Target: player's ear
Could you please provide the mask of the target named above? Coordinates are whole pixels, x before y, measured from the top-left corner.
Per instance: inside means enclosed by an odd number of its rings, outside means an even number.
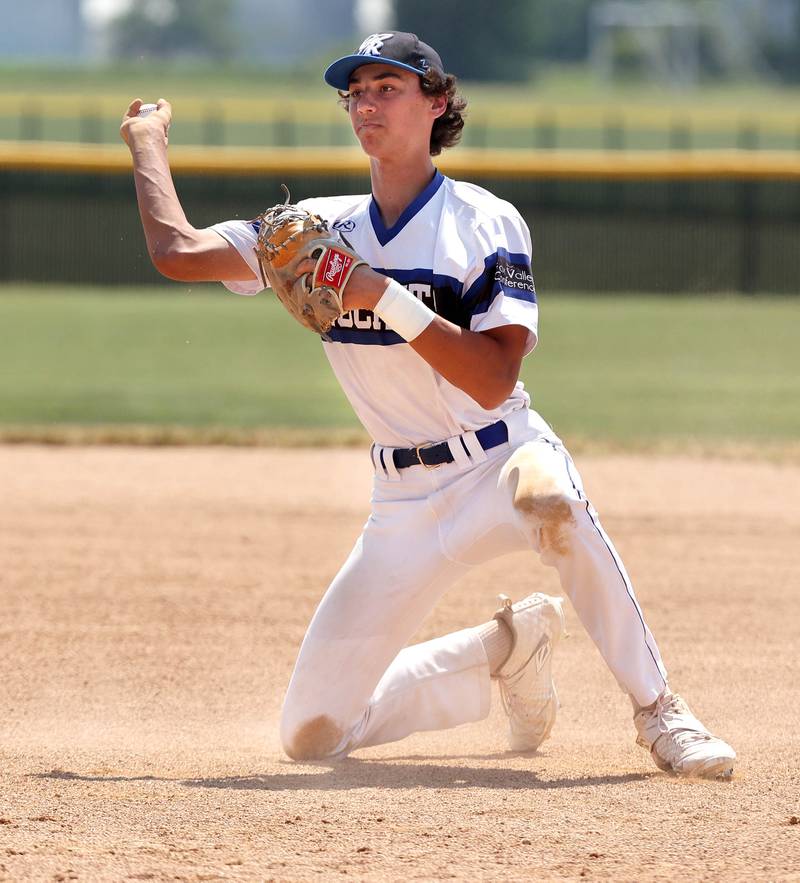
[[[439,118],[445,113],[447,106],[447,96],[443,94],[442,95],[434,96],[431,100],[431,108],[435,118]]]

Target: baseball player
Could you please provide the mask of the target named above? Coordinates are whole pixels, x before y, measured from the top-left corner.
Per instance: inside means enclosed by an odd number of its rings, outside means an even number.
[[[637,739],[661,769],[684,775],[728,777],[736,754],[724,741],[712,735],[668,686],[666,670],[622,562],[585,493],[577,470],[562,441],[534,410],[518,376],[522,359],[536,346],[538,309],[532,273],[530,233],[515,207],[477,186],[443,177],[431,159],[460,139],[465,103],[437,53],[414,34],[391,32],[370,35],[354,53],[332,62],[323,76],[339,93],[371,168],[371,195],[308,199],[290,208],[293,224],[308,211],[336,240],[298,257],[289,286],[295,294],[338,274],[338,284],[324,290],[338,309],[322,337],[325,353],[353,408],[374,441],[369,454],[375,472],[371,513],[351,553],[323,597],[304,638],[284,702],[280,732],[286,753],[294,759],[340,759],[357,748],[395,741],[415,731],[447,728],[486,717],[495,678],[509,719],[511,749],[532,751],[550,734],[558,706],[551,661],[565,624],[560,599],[536,593],[514,604],[505,596],[492,620],[418,645],[405,646],[438,599],[471,566],[514,550],[534,549],[543,563],[556,568],[564,591],[632,705]],[[138,202],[151,259],[163,274],[178,281],[217,280],[236,293],[254,296],[270,283],[280,296],[275,267],[264,264],[297,238],[263,244],[266,220],[224,222],[206,229],[194,229],[184,214],[170,176],[166,147],[172,107],[162,98],[154,112],[139,118],[140,100],[131,103],[120,130],[132,153]]]

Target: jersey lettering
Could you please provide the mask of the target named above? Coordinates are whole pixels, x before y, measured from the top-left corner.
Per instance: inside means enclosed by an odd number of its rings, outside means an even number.
[[[343,314],[334,324],[332,330],[337,328],[344,329],[354,329],[362,331],[377,331],[382,332],[388,329],[382,319],[369,310],[359,309]],[[430,283],[410,283],[404,286],[434,312],[437,312],[436,306],[437,300],[435,291]],[[332,339],[336,339],[334,334]]]
[[[529,263],[525,263],[514,261],[504,254],[499,252],[494,276],[495,282],[500,284],[502,288],[527,292],[535,293],[534,281]]]
[[[350,311],[342,315],[332,327],[336,328],[383,331],[386,327],[384,322],[377,316],[369,310],[359,309],[360,310]]]
[[[370,311],[362,309],[357,310],[352,312],[353,318],[353,323],[356,329],[369,330],[377,329],[375,323],[380,323],[381,320]]]
[[[435,313],[437,313],[436,302],[436,293],[432,286],[428,283],[410,283],[405,287]]]

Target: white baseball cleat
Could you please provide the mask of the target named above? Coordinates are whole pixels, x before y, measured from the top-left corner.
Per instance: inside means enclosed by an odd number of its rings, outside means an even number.
[[[552,652],[565,631],[563,599],[535,593],[514,604],[506,595],[499,595],[501,606],[493,618],[508,625],[512,636],[512,649],[507,659],[494,676],[499,682],[501,699],[509,721],[509,744],[513,751],[534,751],[550,734],[559,705],[555,685],[552,678]]]
[[[711,734],[691,712],[683,699],[679,696],[666,690],[653,705],[639,710],[634,716],[634,722],[638,733],[637,744],[649,750],[654,761],[660,769],[684,776],[727,779],[732,776],[736,754],[729,744]]]

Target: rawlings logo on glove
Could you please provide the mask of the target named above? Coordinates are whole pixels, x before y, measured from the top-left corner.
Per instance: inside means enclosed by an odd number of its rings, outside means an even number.
[[[324,336],[344,313],[342,298],[344,290],[354,270],[364,262],[343,241],[335,230],[331,230],[323,219],[289,202],[289,193],[284,186],[287,197],[286,203],[272,207],[258,217],[260,225],[255,251],[265,286],[269,286],[292,316],[305,327]],[[298,269],[300,264],[309,259],[316,262],[313,272],[302,272]]]
[[[315,285],[326,284],[338,288],[342,286],[342,281],[349,277],[349,273],[353,259],[350,254],[336,249],[331,248],[326,254],[323,260],[319,260],[315,280]]]

